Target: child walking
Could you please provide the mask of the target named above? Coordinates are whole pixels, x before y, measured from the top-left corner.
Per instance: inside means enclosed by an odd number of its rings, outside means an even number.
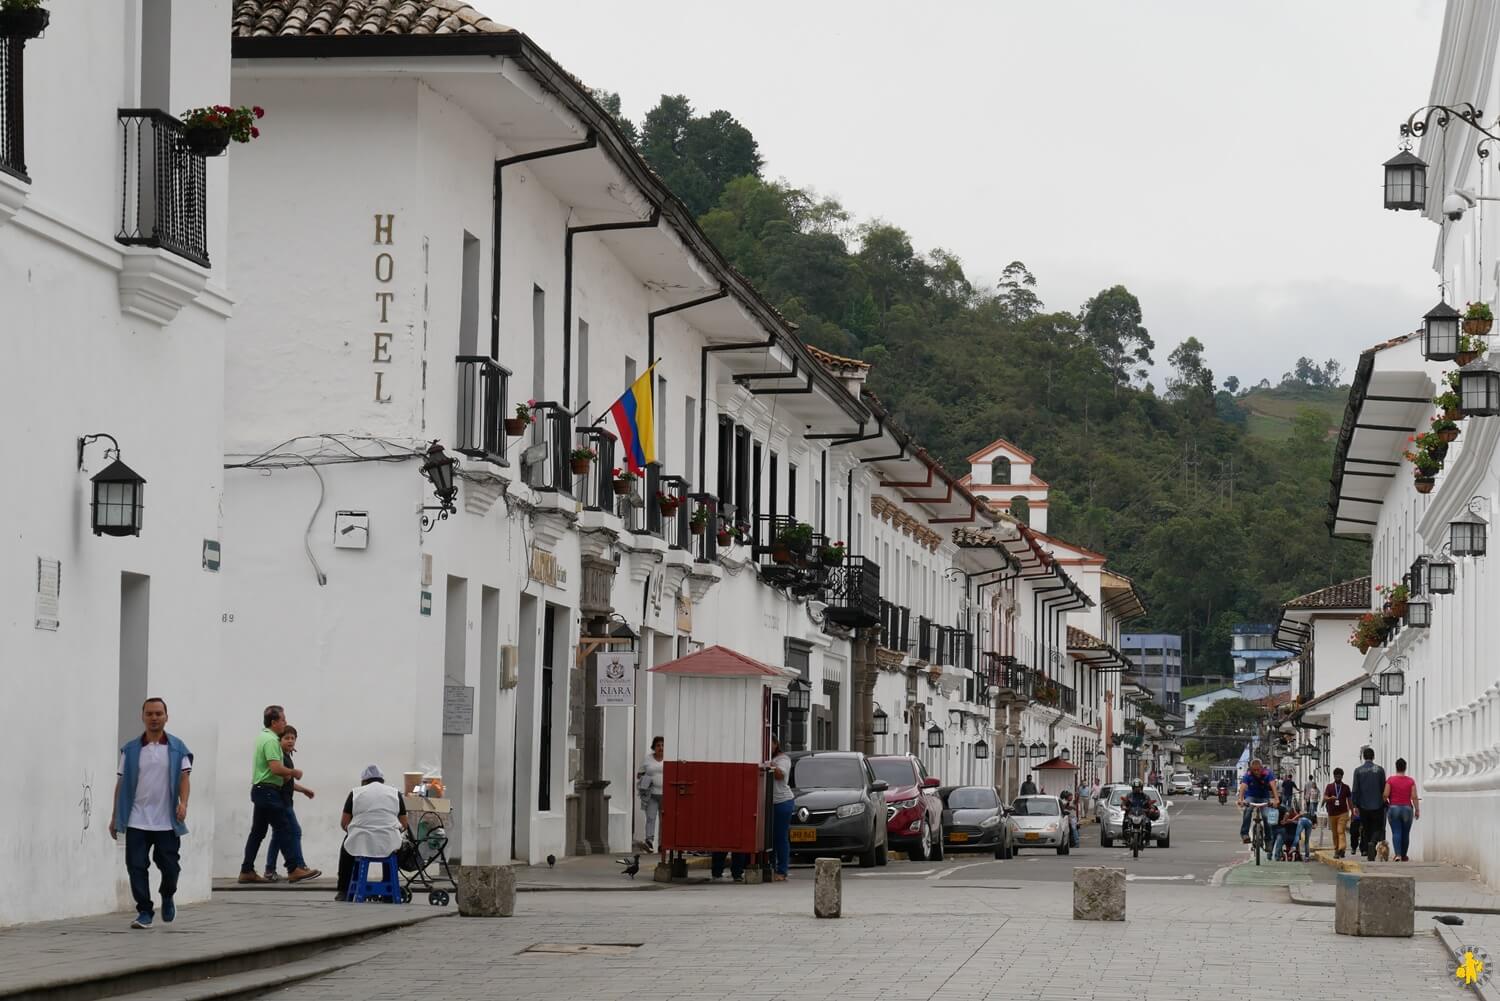
[[[276,861],[278,853],[285,859],[289,873],[302,862],[292,856],[294,852],[300,855],[301,828],[294,811],[293,796],[298,791],[311,800],[314,796],[313,790],[288,779],[281,788],[287,822],[286,837],[273,829],[269,845],[264,876],[267,881],[273,882],[281,880],[276,868]],[[283,762],[288,769],[292,768],[292,753],[296,750],[297,729],[289,724],[284,730],[280,738]]]

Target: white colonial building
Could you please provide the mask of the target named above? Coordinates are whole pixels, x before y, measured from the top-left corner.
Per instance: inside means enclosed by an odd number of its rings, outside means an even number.
[[[128,0],[112,4],[48,3],[50,23],[40,38],[0,37],[0,302],[5,303],[7,359],[0,376],[0,410],[12,432],[0,511],[9,526],[0,574],[0,658],[15,744],[46,749],[46,781],[29,782],[25,806],[7,811],[6,866],[0,876],[0,925],[117,909],[129,905],[122,846],[107,835],[118,747],[141,732],[141,703],[150,695],[169,699],[169,727],[197,754],[179,900],[203,900],[209,893],[209,850],[215,835],[216,691],[203,680],[218,661],[221,628],[219,574],[223,353],[228,315],[227,163],[188,150],[176,113],[229,98],[228,46],[199,44],[222,34],[229,17],[229,0]],[[104,489],[125,508],[94,507],[92,478],[102,473],[120,482]],[[144,481],[136,498],[115,460]]]

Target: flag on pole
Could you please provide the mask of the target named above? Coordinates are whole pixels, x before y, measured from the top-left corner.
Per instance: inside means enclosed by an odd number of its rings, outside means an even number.
[[[655,461],[655,442],[652,386],[654,365],[653,363],[608,410],[616,425],[625,459],[630,471],[638,476],[644,476],[644,466]]]

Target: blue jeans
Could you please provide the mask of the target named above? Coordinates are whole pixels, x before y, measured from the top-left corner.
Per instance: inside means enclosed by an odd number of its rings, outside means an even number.
[[[789,873],[790,857],[790,828],[795,809],[795,800],[789,800],[773,805],[773,832],[774,868],[776,873],[784,876]]]
[[[276,868],[276,859],[279,853],[285,861],[288,872],[305,867],[305,863],[301,851],[301,840],[302,830],[293,808],[288,805],[285,810],[287,824],[283,831],[272,830],[265,865],[265,872],[274,872]]]
[[[1387,808],[1386,815],[1391,830],[1392,852],[1394,857],[1404,857],[1408,854],[1410,833],[1414,817],[1413,807],[1405,805],[1394,805]]]
[[[254,785],[251,792],[253,811],[252,827],[246,844],[241,873],[253,873],[259,851],[268,829],[277,835],[286,836],[287,822],[287,812],[279,787]],[[300,855],[300,846],[294,846],[293,850]]]
[[[1252,807],[1248,805],[1243,808],[1241,832],[1242,839],[1249,836],[1251,823]],[[1276,824],[1277,811],[1275,807],[1265,806],[1262,810],[1268,832]]]
[[[1284,847],[1288,849],[1300,849],[1305,858],[1309,851],[1312,821],[1304,816],[1297,820],[1294,831],[1289,831],[1286,825],[1278,825],[1272,849],[1272,859],[1279,858]]]
[[[714,852],[711,856],[712,874],[713,878],[717,879],[723,876],[727,860],[732,877],[736,880],[740,880],[743,876],[750,860],[749,854],[740,852],[729,853],[721,852]]]
[[[180,836],[172,831],[149,831],[127,828],[125,832],[126,840],[126,864],[132,893],[138,913],[154,914],[149,875],[149,856],[154,848],[155,862],[161,874],[160,892],[164,901],[175,894],[180,871]]]

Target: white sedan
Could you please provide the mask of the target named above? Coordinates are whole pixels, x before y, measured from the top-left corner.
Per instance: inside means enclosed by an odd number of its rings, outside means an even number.
[[[1100,842],[1102,847],[1113,847],[1114,840],[1120,838],[1123,821],[1122,801],[1130,792],[1129,786],[1116,786],[1111,790],[1105,813],[1100,826]],[[1152,821],[1152,836],[1158,846],[1165,848],[1170,846],[1170,801],[1166,800],[1156,788],[1147,786],[1144,791],[1158,809],[1159,817]]]
[[[1064,813],[1057,797],[1046,795],[1030,795],[1016,798],[1007,812],[1007,820],[1012,836],[1012,850],[1017,853],[1024,848],[1054,848],[1059,855],[1068,855],[1071,838],[1070,819]]]

